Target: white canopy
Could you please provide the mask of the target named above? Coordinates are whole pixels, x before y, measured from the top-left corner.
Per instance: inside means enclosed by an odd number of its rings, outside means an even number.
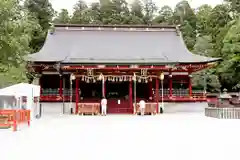
[[[16,84],[2,89],[0,89],[0,96],[14,96],[18,97],[22,96],[39,97],[40,95],[40,86],[26,83],[18,83],[20,84]]]

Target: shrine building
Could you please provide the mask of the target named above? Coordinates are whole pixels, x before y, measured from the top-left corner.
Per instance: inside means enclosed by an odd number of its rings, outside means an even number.
[[[108,101],[108,113],[134,113],[136,110],[136,104],[142,99],[156,108],[156,112],[159,113],[158,103],[173,102],[187,102],[206,101],[206,94],[202,91],[196,91],[192,89],[192,74],[196,72],[212,66],[220,58],[213,58],[197,55],[190,52],[187,48],[178,27],[174,26],[111,25],[90,25],[56,24],[52,30],[48,34],[44,45],[40,51],[27,56],[28,66],[29,71],[36,73],[39,77],[39,83],[41,86],[41,102],[72,102],[77,104],[74,110],[77,114],[81,104],[85,104],[89,105],[100,104],[102,97],[106,97]]]

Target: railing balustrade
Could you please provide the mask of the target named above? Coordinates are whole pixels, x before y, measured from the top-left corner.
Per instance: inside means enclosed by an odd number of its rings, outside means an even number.
[[[42,96],[59,96],[59,91],[60,89],[59,88],[55,89],[49,88],[45,88],[47,89],[41,89],[42,91]],[[63,95],[66,96],[70,96],[71,94],[71,89],[62,89],[63,91]],[[76,88],[72,89],[72,95],[74,96],[76,93],[75,89]],[[79,92],[80,94],[80,90],[79,88]]]
[[[189,97],[189,89],[183,89],[179,88],[181,89],[172,89],[172,96],[179,97]],[[192,92],[192,96],[195,97],[203,97],[205,95],[204,92],[205,91],[199,90],[193,90]],[[169,89],[164,88],[163,91],[163,96],[165,97],[169,96],[170,91],[169,90],[171,89],[167,88]],[[159,89],[159,95],[161,98],[162,94],[162,89]],[[153,89],[153,94],[155,97],[155,89]]]
[[[57,88],[53,88],[55,89],[49,88],[44,88],[46,89],[42,89],[42,96],[58,96],[59,94],[59,90],[61,89]],[[173,89],[172,92],[173,96],[178,97],[188,97],[189,95],[189,89]],[[201,97],[204,96],[204,92],[200,90],[193,90],[192,93],[193,98],[194,96],[199,97],[197,96]],[[66,88],[61,90],[63,90],[63,95],[66,96],[71,96],[71,89]],[[169,95],[169,89],[163,89],[163,93],[164,97],[170,96]],[[76,93],[75,88],[73,88],[72,91],[72,92],[73,97]],[[161,98],[162,94],[162,89],[159,89],[159,95]],[[153,89],[153,94],[155,97],[155,89]],[[79,92],[80,94],[80,90],[79,88]]]
[[[240,119],[240,108],[216,108],[209,107],[205,108],[205,116],[214,118],[223,119]]]

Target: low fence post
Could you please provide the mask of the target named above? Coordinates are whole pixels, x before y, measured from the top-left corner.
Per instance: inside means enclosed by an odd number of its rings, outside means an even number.
[[[29,127],[30,125],[31,117],[30,113],[31,115],[31,111],[29,110],[26,111],[26,117],[25,115],[28,125]]]
[[[205,110],[205,116],[207,117],[211,117],[221,119],[240,119],[240,108],[218,108],[206,107]]]
[[[13,130],[14,132],[17,131],[17,111],[15,109],[13,112],[13,120],[12,118],[13,124]]]

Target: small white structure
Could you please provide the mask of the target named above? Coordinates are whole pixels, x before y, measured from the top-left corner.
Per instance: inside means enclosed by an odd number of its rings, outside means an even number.
[[[0,101],[2,101],[3,108],[6,109],[27,109],[31,111],[31,120],[33,120],[36,115],[36,111],[38,110],[39,106],[40,88],[40,86],[26,83],[20,83],[1,89],[0,90]],[[25,106],[22,102],[23,102],[22,98],[25,97],[27,97]],[[36,103],[35,104],[34,99],[36,98],[38,99]]]

